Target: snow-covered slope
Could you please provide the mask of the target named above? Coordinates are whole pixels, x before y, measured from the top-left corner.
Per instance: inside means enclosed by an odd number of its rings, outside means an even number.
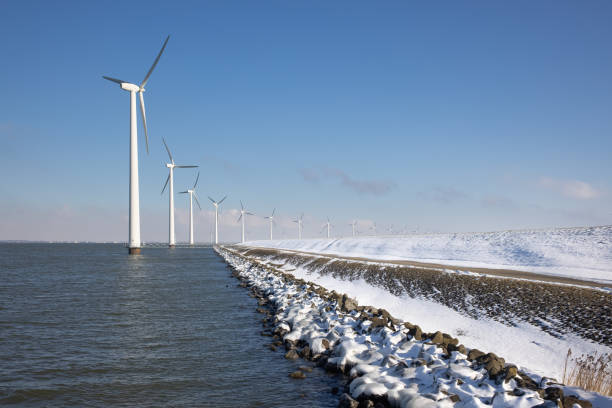
[[[335,239],[321,239],[254,241],[244,245],[367,258],[377,260],[404,260],[457,266],[508,269],[582,279],[612,284],[612,226],[595,227],[509,231],[477,233],[427,234],[402,236],[362,237],[351,237]]]

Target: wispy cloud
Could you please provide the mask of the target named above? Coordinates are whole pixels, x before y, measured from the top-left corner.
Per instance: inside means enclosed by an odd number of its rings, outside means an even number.
[[[541,177],[539,181],[539,185],[548,189],[555,191],[568,197],[584,200],[594,199],[602,195],[602,192],[594,187],[589,183],[577,180],[564,180],[547,177]]]
[[[311,168],[301,169],[299,171],[304,180],[309,182],[316,183],[329,180],[338,181],[343,186],[355,192],[360,194],[383,195],[388,193],[396,186],[394,182],[389,180],[366,180],[356,179],[340,169],[330,168],[315,169]]]
[[[482,206],[486,208],[495,208],[507,210],[519,208],[518,207],[517,203],[513,200],[507,197],[499,196],[484,196],[481,201]]]
[[[453,187],[435,187],[431,189],[418,194],[430,200],[435,201],[442,204],[450,204],[457,201],[469,198],[468,194]]]

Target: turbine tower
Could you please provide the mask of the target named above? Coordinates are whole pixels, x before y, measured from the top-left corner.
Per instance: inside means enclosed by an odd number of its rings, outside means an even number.
[[[176,165],[171,154],[170,150],[167,145],[163,137],[162,140],[169,156],[171,162],[166,164],[166,166],[169,170],[169,174],[167,178],[161,193],[162,195],[169,183],[169,247],[174,247],[175,245],[174,201],[173,172],[174,168],[192,168],[199,167],[196,165]]]
[[[139,94],[141,112],[145,135],[146,148],[148,154],[148,138],[146,120],[146,116],[143,93],[150,76],[158,62],[169,40],[168,36],[154,62],[140,85],[136,85],[125,81],[110,77],[103,76],[103,78],[116,83],[120,85],[121,89],[130,92],[130,161],[129,196],[129,235],[128,242],[129,254],[140,254],[141,248],[140,225],[139,200],[138,152],[137,127],[136,100],[136,93]]]
[[[215,208],[215,244],[218,244],[218,215],[219,205],[228,197],[226,196],[218,202],[214,200],[209,196],[208,198],[213,204]]]
[[[275,208],[274,208],[272,213],[271,216],[267,216],[263,218],[265,219],[269,219],[270,221],[270,240],[274,239],[273,238],[273,228],[274,218]]]
[[[352,236],[355,237],[356,233],[356,228],[357,222],[358,221],[354,220],[350,223],[348,224],[352,226]]]
[[[241,220],[242,220],[242,243],[246,242],[245,241],[245,229],[246,215],[255,215],[245,210],[242,202],[240,200],[241,208],[241,214],[237,221],[237,222]]]
[[[303,212],[302,215],[294,220],[292,221],[298,224],[298,239],[300,239],[301,241],[302,233],[302,232],[303,214],[304,216]]]
[[[330,232],[331,224],[328,216],[327,221],[324,225],[323,223],[323,229],[327,228],[327,237],[329,240],[330,236]]]
[[[194,246],[193,218],[193,201],[194,199],[201,211],[201,206],[198,200],[197,195],[195,191],[199,178],[200,173],[198,172],[195,183],[192,188],[185,191],[180,192],[180,194],[184,194],[189,193],[189,244]]]

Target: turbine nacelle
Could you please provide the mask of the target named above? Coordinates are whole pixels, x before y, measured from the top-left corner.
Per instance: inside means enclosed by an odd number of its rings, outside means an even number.
[[[140,90],[142,89],[137,85],[131,83],[123,82],[120,85],[120,87],[124,90],[132,92],[144,91],[144,89]]]

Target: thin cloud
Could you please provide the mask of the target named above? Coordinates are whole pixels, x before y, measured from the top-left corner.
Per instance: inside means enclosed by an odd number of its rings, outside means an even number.
[[[339,182],[341,186],[345,187],[359,194],[383,195],[389,193],[395,186],[394,182],[387,180],[366,180],[356,179],[340,169],[328,168],[320,169],[320,170],[309,168],[311,169],[300,169],[299,171],[303,179],[308,182],[317,183],[324,180],[330,180]]]
[[[583,200],[587,200],[596,198],[602,195],[602,192],[594,187],[589,183],[577,180],[563,180],[546,177],[541,177],[539,181],[540,186],[544,187],[568,197]]]
[[[469,195],[466,193],[453,187],[435,187],[425,192],[421,192],[420,195],[426,198],[439,203],[447,205],[452,203],[458,201],[469,198]]]

